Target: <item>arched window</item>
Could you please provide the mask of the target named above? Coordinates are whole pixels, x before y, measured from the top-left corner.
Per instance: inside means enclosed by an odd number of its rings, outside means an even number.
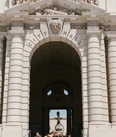
[[[47,95],[48,97],[52,97],[50,96],[54,97],[53,96],[57,98],[61,97],[62,96],[68,96],[72,94],[71,91],[71,90],[66,84],[59,82],[53,82],[55,83],[51,83],[44,91],[44,96]]]
[[[64,90],[64,95],[68,96],[69,94],[69,93],[65,88]]]

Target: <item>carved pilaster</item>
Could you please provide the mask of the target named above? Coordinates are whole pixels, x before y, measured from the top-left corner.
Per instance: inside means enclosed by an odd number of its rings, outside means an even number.
[[[108,50],[107,48],[108,52],[108,57],[107,55],[108,59],[107,59],[108,61],[108,75],[109,91],[110,107],[110,111],[111,123],[116,125],[116,62],[115,64],[116,58],[116,37],[115,33],[113,34],[107,34],[108,44]]]
[[[103,117],[103,112],[102,95],[102,84],[101,69],[101,65],[100,48],[100,43],[99,36],[101,35],[101,31],[99,30],[89,30],[87,31],[88,41],[88,90],[89,100],[88,98],[89,106],[89,120],[90,124],[102,124],[103,120],[104,120]]]
[[[1,61],[0,66],[0,124],[2,120],[2,110],[3,96],[3,90],[2,85],[3,87],[3,80],[2,82],[3,76],[3,46],[4,44],[3,43],[4,37],[0,36],[0,63]]]
[[[9,79],[9,83],[8,100],[8,104],[7,119],[7,123],[21,123],[21,115],[22,99],[21,101],[22,97],[22,83],[23,67],[23,37],[24,31],[22,30],[11,30],[10,32],[12,36],[11,52],[10,61],[10,68]]]

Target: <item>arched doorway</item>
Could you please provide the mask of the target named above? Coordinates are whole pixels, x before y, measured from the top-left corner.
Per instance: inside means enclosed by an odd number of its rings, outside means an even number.
[[[30,128],[32,132],[32,137],[34,136],[36,131],[40,132],[43,136],[49,133],[50,128],[49,115],[49,111],[52,109],[65,109],[67,112],[67,131],[66,135],[72,134],[75,137],[80,136],[82,128],[82,104],[81,83],[81,66],[80,59],[77,53],[74,48],[67,44],[62,42],[48,42],[37,49],[34,54],[31,61],[31,74],[30,79],[31,77],[30,91],[31,89],[30,98],[30,113],[29,122]]]

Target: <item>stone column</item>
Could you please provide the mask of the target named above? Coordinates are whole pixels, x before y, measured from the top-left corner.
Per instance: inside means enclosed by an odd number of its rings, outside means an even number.
[[[18,30],[13,31],[13,30],[11,31],[12,35],[11,51],[10,62],[10,66],[9,83],[8,100],[8,106],[7,119],[7,123],[12,123],[10,122],[19,123],[21,122],[21,115],[22,99],[22,83],[23,67],[23,32],[24,34],[23,30],[18,33]]]
[[[112,35],[114,34],[109,34],[108,36],[107,34],[108,42],[108,73],[109,71],[108,76],[109,87],[110,103],[110,110],[111,122],[116,124],[116,34]]]
[[[101,124],[103,121],[103,110],[102,93],[102,81],[101,70],[101,66],[100,49],[100,43],[99,38],[100,40],[100,35],[101,31],[99,30],[91,31],[93,30],[89,30],[87,31],[88,41],[88,95],[89,111],[89,122],[92,124]]]
[[[1,123],[2,115],[2,80],[3,66],[3,37],[0,37],[0,121]]]

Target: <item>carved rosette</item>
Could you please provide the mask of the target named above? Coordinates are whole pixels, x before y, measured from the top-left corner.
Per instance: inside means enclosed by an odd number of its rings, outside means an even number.
[[[49,25],[51,32],[55,35],[59,34],[61,27],[61,22],[58,20],[51,20],[49,23]]]

